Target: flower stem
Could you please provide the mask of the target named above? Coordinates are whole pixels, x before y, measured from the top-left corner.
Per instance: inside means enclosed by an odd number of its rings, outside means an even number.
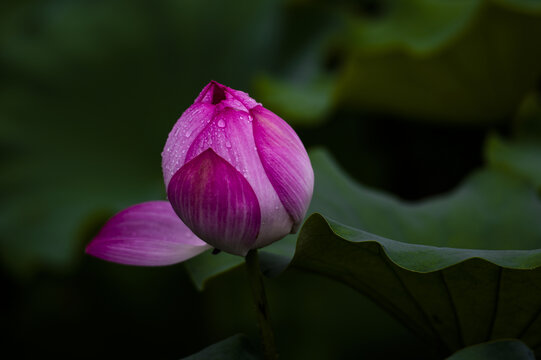
[[[257,250],[254,249],[249,251],[245,259],[249,281],[254,301],[256,308],[256,312],[264,349],[266,360],[276,360],[278,357],[276,350],[274,339],[274,334],[271,327],[269,316],[269,309],[264,286],[262,274],[260,270],[258,254]]]

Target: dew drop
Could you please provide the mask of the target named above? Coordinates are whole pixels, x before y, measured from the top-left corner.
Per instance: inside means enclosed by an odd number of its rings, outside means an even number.
[[[232,145],[231,144],[229,141],[226,141],[225,145],[227,148],[231,148]]]
[[[191,136],[192,132],[192,130],[190,129],[185,132],[185,137],[187,137],[187,138]]]
[[[225,123],[224,121],[220,119],[217,123],[218,127],[223,128],[225,127]]]

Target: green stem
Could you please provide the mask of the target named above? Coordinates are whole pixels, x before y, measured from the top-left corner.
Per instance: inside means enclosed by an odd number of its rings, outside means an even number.
[[[278,357],[276,350],[274,339],[274,335],[271,326],[269,316],[269,309],[264,286],[262,273],[261,273],[259,264],[258,253],[256,249],[249,251],[245,259],[248,274],[248,278],[256,308],[256,312],[261,335],[265,353],[265,360],[276,360]]]

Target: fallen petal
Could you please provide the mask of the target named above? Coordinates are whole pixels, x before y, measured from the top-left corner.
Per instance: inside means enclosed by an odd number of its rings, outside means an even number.
[[[180,218],[202,239],[217,248],[233,254],[244,256],[250,250],[258,235],[261,223],[261,216],[259,204],[256,195],[248,182],[241,173],[225,160],[209,148],[181,167],[171,180],[168,189],[168,197],[174,209]]]
[[[178,263],[193,257],[210,248],[208,244],[197,238],[175,213],[169,202],[165,201],[151,201],[132,206],[118,213],[107,222],[99,233],[86,248],[86,253],[107,261],[130,265],[147,266],[160,266]]]

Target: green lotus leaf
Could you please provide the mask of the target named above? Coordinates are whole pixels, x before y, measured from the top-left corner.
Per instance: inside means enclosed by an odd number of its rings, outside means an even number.
[[[316,176],[315,192],[310,211],[318,211],[325,215],[312,215],[304,224],[299,234],[291,266],[325,275],[348,284],[375,301],[414,331],[438,346],[442,354],[448,355],[466,346],[504,337],[519,338],[538,351],[541,329],[541,320],[538,316],[541,293],[541,201],[531,183],[514,174],[489,167],[474,173],[452,192],[432,199],[414,203],[404,202],[389,195],[362,186],[345,176],[326,152],[317,150],[309,152]],[[262,267],[272,275],[286,267],[293,252],[294,237],[261,250]]]
[[[349,36],[350,46],[361,52],[372,53],[378,53],[399,49],[415,55],[425,54],[439,50],[462,33],[473,20],[482,5],[483,1],[479,0],[467,1],[454,1],[450,2],[429,0],[416,0],[400,1],[387,0],[379,2],[379,16],[361,16],[351,14],[348,16]]]
[[[539,142],[527,141],[507,141],[498,136],[494,135],[488,138],[485,152],[488,160],[493,166],[508,172],[516,174],[529,181],[541,191],[541,145]]]
[[[293,263],[295,267],[327,276],[344,283],[363,293],[392,314],[406,326],[439,348],[442,354],[450,354],[466,346],[499,338],[519,338],[535,350],[540,350],[541,319],[538,314],[541,301],[541,250],[484,250],[449,248],[405,243],[387,239],[333,221],[315,213],[307,220],[299,237]]]
[[[297,84],[267,76],[260,76],[255,83],[255,90],[258,99],[262,100],[268,108],[277,113],[291,124],[297,126],[315,126],[321,123],[332,108],[333,92],[335,83],[334,78],[321,76],[319,79],[306,83]]]
[[[345,62],[338,80],[336,97],[339,104],[359,109],[391,114],[428,121],[474,123],[489,123],[510,119],[524,97],[534,86],[541,73],[541,49],[535,39],[541,38],[541,14],[538,1],[467,1],[445,2],[433,0],[406,1],[384,1],[380,15],[375,17],[350,17],[348,30]]]
[[[513,134],[516,140],[532,142],[541,141],[541,94],[534,92],[527,96],[522,103],[513,123]]]
[[[541,151],[541,102],[535,93],[526,98],[514,120],[513,127],[514,136],[510,140],[494,134],[489,136],[485,145],[485,157],[487,161],[493,168],[497,168],[503,171],[514,174],[530,182],[541,192]]]
[[[315,172],[315,191],[309,212],[319,212],[343,223],[394,240],[419,244],[464,248],[491,249],[532,249],[541,247],[541,224],[538,220],[541,212],[541,203],[536,190],[530,183],[514,175],[488,166],[472,173],[452,191],[423,201],[406,202],[384,192],[378,191],[357,183],[341,170],[325,150],[315,150],[310,153]]]
[[[279,35],[280,49],[279,61],[272,75],[267,72],[255,78],[254,83],[254,92],[255,98],[264,103],[266,107],[278,114],[294,127],[308,127],[321,125],[327,118],[334,105],[334,96],[336,81],[335,75],[323,70],[329,61],[329,49],[332,36],[342,24],[335,13],[319,6],[304,6],[300,4],[290,4],[282,9],[282,30]]]
[[[514,339],[510,339],[508,340],[502,340],[489,342],[467,347],[457,352],[447,359],[450,360],[505,360],[509,359],[520,360],[535,360],[535,356],[531,350],[522,342]]]
[[[206,282],[212,278],[220,274],[230,270],[244,263],[244,258],[242,257],[221,252],[218,254],[212,254],[212,251],[206,251],[200,255],[185,262],[185,266],[193,282],[199,290],[203,290]]]

